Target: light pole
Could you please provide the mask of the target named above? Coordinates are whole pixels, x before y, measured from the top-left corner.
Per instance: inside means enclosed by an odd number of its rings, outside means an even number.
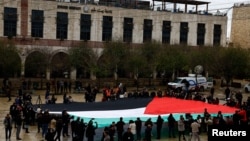
[[[138,85],[139,82],[138,81],[139,73],[138,75],[139,71],[138,73],[138,68],[136,68],[136,72],[135,76],[136,80],[136,84],[137,92],[138,92],[139,83]]]
[[[118,71],[118,67],[116,63],[115,70],[115,79],[116,87],[118,85],[117,81],[118,77],[118,73],[117,75]]]
[[[196,84],[196,88],[195,89],[198,87],[198,83],[197,78],[199,73],[200,75],[203,71],[203,67],[200,65],[196,65],[198,66],[195,66],[194,70],[196,79],[196,83],[194,84]]]

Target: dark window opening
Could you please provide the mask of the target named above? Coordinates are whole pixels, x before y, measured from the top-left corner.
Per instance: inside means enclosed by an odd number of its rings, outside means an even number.
[[[152,40],[152,31],[153,29],[152,20],[148,19],[144,19],[143,32],[143,42],[148,42]]]
[[[85,14],[81,14],[80,30],[80,40],[90,40],[91,30],[91,15]]]
[[[68,13],[61,12],[57,12],[57,20],[56,18],[57,22],[57,28],[56,37],[57,39],[61,39],[62,40],[67,39],[68,27]]]
[[[11,38],[11,37],[16,36],[17,32],[17,10],[18,9],[14,8],[5,7],[4,10],[4,36],[7,36]]]
[[[162,30],[162,43],[170,44],[171,32],[171,21],[163,21]]]
[[[113,25],[112,16],[103,16],[103,23],[102,27],[103,27],[102,37],[102,41],[111,41],[112,37],[112,31]]]
[[[132,42],[133,30],[133,18],[124,18],[124,22],[123,33],[123,41],[126,42]]]
[[[206,31],[205,24],[201,23],[198,23],[197,30],[197,45],[203,46],[205,43],[205,33]]]
[[[31,23],[31,36],[34,37],[38,37],[42,38],[43,37],[44,21],[44,11],[38,10],[32,10]]]
[[[188,40],[188,30],[189,32],[188,22],[181,22],[180,25],[180,44],[187,44]]]
[[[215,46],[219,46],[221,41],[221,34],[222,32],[221,25],[215,24],[214,27],[214,36],[213,43]]]

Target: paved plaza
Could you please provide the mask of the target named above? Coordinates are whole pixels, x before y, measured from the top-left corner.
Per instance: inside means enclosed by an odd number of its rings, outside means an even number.
[[[4,129],[3,120],[7,113],[9,113],[9,108],[10,106],[14,101],[16,95],[15,92],[12,92],[12,100],[9,102],[7,97],[1,96],[0,99],[1,106],[0,107],[0,118],[1,120],[0,127],[2,130],[0,135],[0,139],[1,141],[5,140],[5,133]],[[42,140],[42,136],[41,133],[37,133],[37,129],[36,125],[32,125],[34,126],[30,126],[30,133],[25,133],[25,129],[24,131],[22,128],[20,137],[24,140],[22,141],[38,141]],[[32,103],[35,104],[38,102],[38,96],[42,97],[41,98],[41,102],[44,103],[45,101],[44,99],[45,91],[41,90],[36,90],[38,91],[34,91],[32,95]],[[79,102],[85,102],[84,95],[79,93],[75,94],[76,93],[70,93],[72,94],[67,94],[72,96],[74,101]],[[11,141],[17,140],[16,139],[16,134],[15,136],[16,130],[17,129],[13,128],[11,137]],[[63,100],[63,95],[56,95],[57,99],[57,103],[61,103]],[[165,137],[166,138],[160,140],[164,141],[178,141],[178,138],[167,138]],[[207,137],[205,133],[204,132],[201,136],[201,141],[207,141]],[[70,137],[62,137],[61,140],[64,141],[72,141],[72,138]],[[96,101],[98,101],[100,102],[102,98],[102,94],[101,93],[97,95]],[[217,91],[216,96],[223,98],[224,96],[221,89],[221,93]],[[246,99],[249,94],[244,94],[244,100],[246,100]],[[153,141],[156,140],[154,135],[152,138]],[[100,141],[99,137],[97,137],[98,141]]]

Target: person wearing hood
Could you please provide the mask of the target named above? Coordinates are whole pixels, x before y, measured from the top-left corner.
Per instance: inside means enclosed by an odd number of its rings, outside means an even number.
[[[91,119],[88,124],[87,126],[86,133],[87,141],[94,141],[95,131],[98,127],[98,123],[97,122],[93,122],[93,119]],[[95,126],[92,124],[95,123]]]

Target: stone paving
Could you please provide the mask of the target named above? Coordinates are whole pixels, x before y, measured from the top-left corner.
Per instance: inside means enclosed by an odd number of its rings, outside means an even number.
[[[16,93],[12,92],[12,99],[9,103],[8,100],[8,98],[3,96],[0,97],[0,121],[0,130],[1,128],[0,137],[0,141],[4,141],[5,139],[5,133],[3,124],[3,120],[7,113],[9,113],[9,108],[10,106],[14,101]],[[34,124],[34,126],[30,126],[30,133],[25,133],[25,132],[22,128],[20,137],[21,137],[23,141],[38,141],[42,140],[42,138],[41,133],[37,133],[37,128]],[[45,91],[37,90],[32,94],[32,103],[35,104],[37,103],[38,96],[41,96],[41,100],[43,104],[44,103],[44,99]],[[78,94],[70,93],[72,94],[67,94],[72,96],[74,101],[81,102],[85,101],[84,100],[84,95],[82,94]],[[222,92],[222,88],[221,90],[215,91],[215,96],[217,96],[221,99],[223,99],[224,96]],[[16,134],[15,136],[16,130],[17,129],[13,128],[12,132],[11,141],[16,140]],[[178,141],[178,138],[163,138],[165,139],[160,139],[163,141]],[[58,103],[62,102],[63,96],[64,95],[56,95],[57,99],[58,99],[57,102]],[[72,138],[70,137],[63,137],[62,136],[61,141],[72,141]],[[207,135],[206,137],[205,133],[201,135],[201,141],[206,141],[207,139]],[[97,99],[97,101],[101,101],[102,95],[103,94],[98,94]],[[244,101],[250,95],[248,94],[243,94],[244,96]],[[155,140],[154,138],[153,141]]]

